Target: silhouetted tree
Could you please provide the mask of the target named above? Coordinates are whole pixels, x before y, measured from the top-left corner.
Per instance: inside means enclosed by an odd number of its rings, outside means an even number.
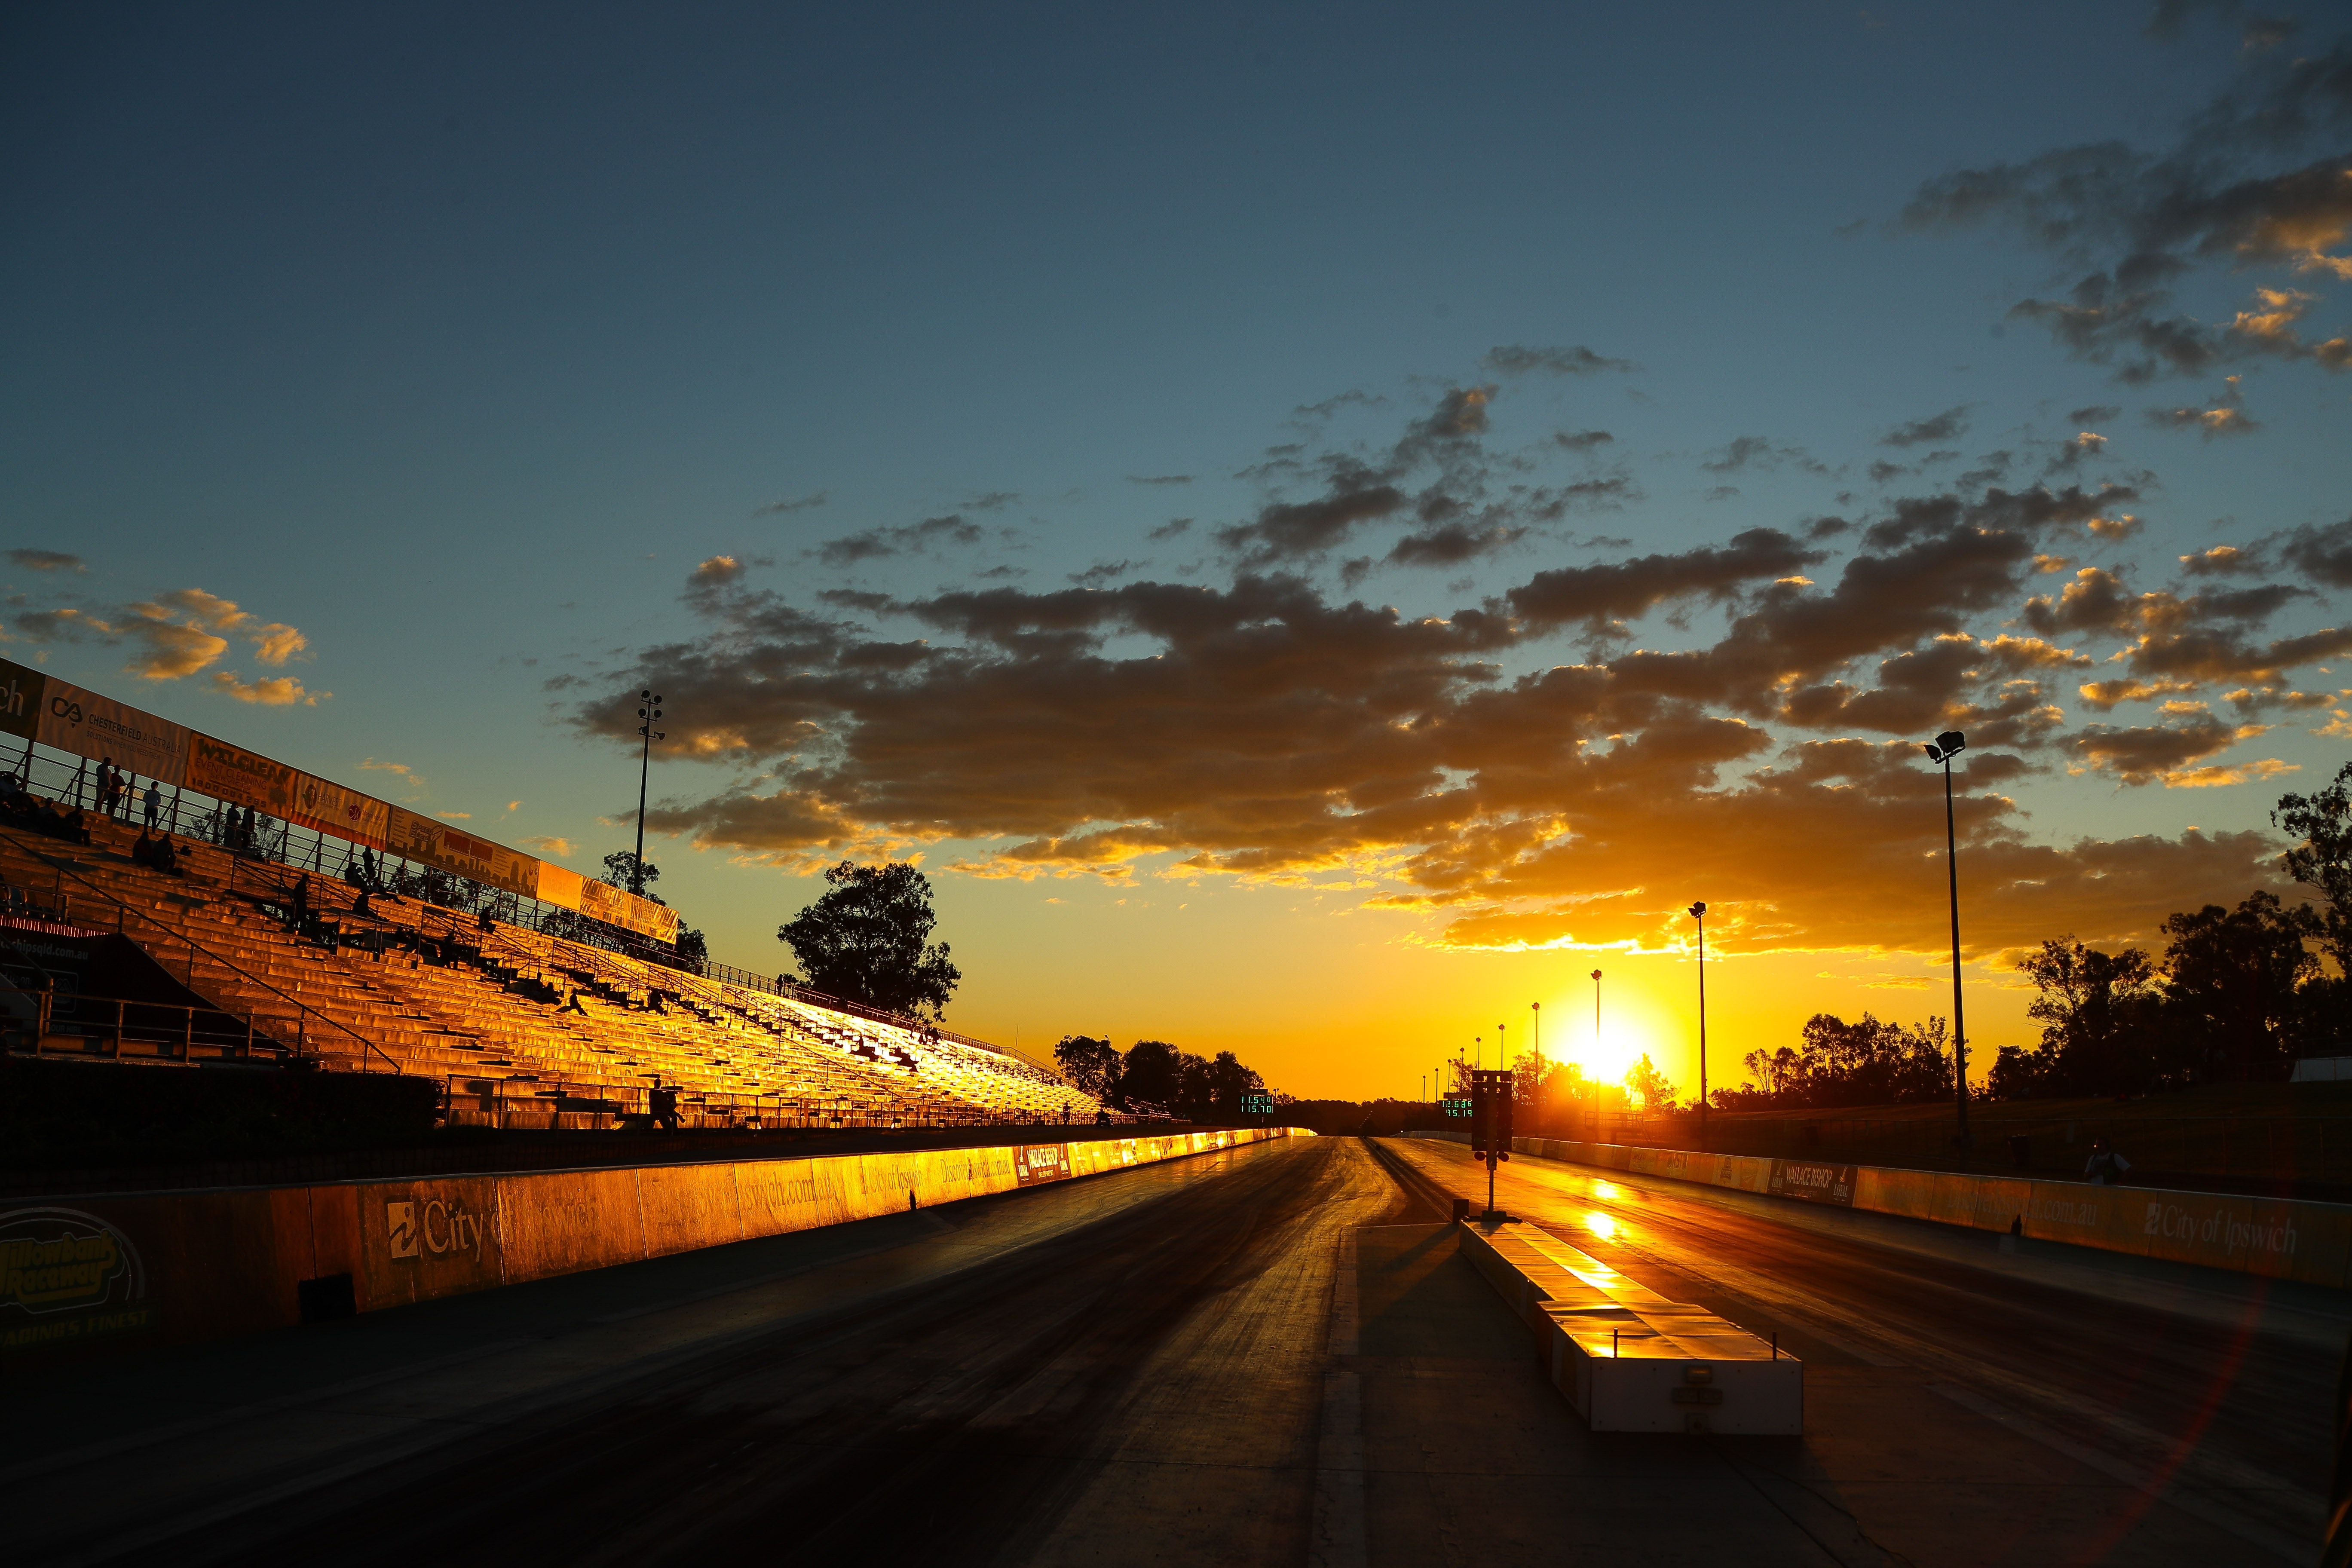
[[[2257,1080],[2284,1078],[2294,1049],[2294,1029],[2302,1016],[2297,988],[2318,972],[2317,961],[2305,946],[2305,938],[2317,934],[2318,918],[2307,908],[2284,906],[2274,894],[2258,889],[2231,911],[2215,904],[2168,917],[2162,929],[2171,940],[2164,960],[2165,1002],[2176,1060],[2202,1078]]]
[[[1119,1094],[1121,1057],[1109,1040],[1066,1035],[1054,1047],[1054,1056],[1064,1078],[1078,1089],[1107,1104],[1114,1102]]]
[[[632,890],[632,878],[637,865],[637,857],[633,850],[620,850],[606,855],[603,861],[605,870],[600,879],[612,886],[626,890]],[[662,871],[650,860],[644,862],[642,884],[636,890],[639,896],[655,904],[665,904],[665,900],[650,890],[653,883],[659,879]]]
[[[1625,1076],[1624,1082],[1627,1089],[1641,1100],[1645,1112],[1662,1111],[1673,1109],[1676,1095],[1675,1088],[1654,1066],[1645,1052]]]
[[[2027,1014],[2043,1025],[2041,1051],[2018,1054],[2003,1080],[2018,1090],[2042,1089],[2084,1094],[2127,1094],[2144,1089],[2156,1067],[2151,1048],[2156,1022],[2155,967],[2145,952],[2131,947],[2111,955],[2070,939],[2046,942],[2021,966],[2039,992]]]
[[[879,1008],[939,1021],[961,978],[946,943],[925,944],[936,922],[928,878],[906,862],[861,867],[845,860],[824,873],[831,889],[778,931],[778,939],[792,946],[809,984],[818,990]]]
[[[2323,900],[2317,933],[2344,975],[2352,975],[2352,761],[2342,765],[2331,784],[2309,796],[2290,793],[2282,796],[2272,815],[2273,823],[2300,841],[2284,854],[2282,867],[2298,881],[2317,889]]]

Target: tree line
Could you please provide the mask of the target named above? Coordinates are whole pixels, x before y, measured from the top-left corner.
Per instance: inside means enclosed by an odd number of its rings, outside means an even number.
[[[1109,1040],[1067,1035],[1055,1046],[1054,1057],[1065,1078],[1076,1087],[1112,1108],[1134,1113],[1196,1122],[1235,1121],[1243,1117],[1244,1097],[1267,1093],[1264,1079],[1226,1050],[1209,1059],[1164,1042],[1142,1039],[1123,1054]]]
[[[2042,1026],[2038,1044],[1999,1047],[1986,1087],[1991,1098],[2129,1095],[2215,1081],[2273,1081],[2285,1079],[2296,1058],[2352,1052],[2352,781],[2348,762],[2326,789],[2281,796],[2271,820],[2293,840],[2281,868],[2314,891],[2310,902],[2289,905],[2267,889],[2256,889],[2232,908],[2216,904],[2172,914],[2163,923],[2160,956],[2133,946],[2108,952],[2068,937],[2043,941],[2021,966],[2037,990],[2028,1015]],[[1709,1095],[1717,1108],[1829,1107],[1937,1100],[1954,1094],[1951,1053],[1943,1018],[1907,1027],[1865,1015],[1855,1024],[1822,1012],[1806,1022],[1800,1045],[1746,1056],[1751,1083]]]

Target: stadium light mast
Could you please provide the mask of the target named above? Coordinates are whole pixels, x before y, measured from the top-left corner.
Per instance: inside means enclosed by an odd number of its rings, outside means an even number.
[[[1965,1150],[1970,1143],[1965,1030],[1963,1013],[1961,957],[1957,886],[1956,836],[1951,780],[1951,758],[1965,749],[1965,734],[1956,731],[1944,732],[1924,747],[1932,762],[1941,763],[1944,772],[1948,837],[1947,856],[1952,952],[1954,1055],[1956,1072],[1956,1100],[1958,1145]]]
[[[654,740],[666,738],[665,733],[655,731],[652,725],[662,717],[661,696],[641,689],[640,724],[639,731],[642,738],[640,804],[638,816],[635,850],[632,867],[631,891],[642,896],[645,882],[643,851],[650,746]]]
[[[1687,911],[1697,923],[1699,1083],[1698,1116],[1698,1139],[1700,1152],[1705,1152],[1707,1147],[1706,1135],[1707,1101],[1706,1046],[1704,974],[1705,953],[1704,936],[1704,918],[1707,906],[1702,901],[1696,901]]]
[[[1535,1063],[1534,1091],[1530,1102],[1531,1125],[1538,1135],[1541,1135],[1540,1114],[1544,1086],[1544,1079],[1540,1051],[1540,1002],[1531,1003],[1531,1025],[1533,1053]]]
[[[1602,971],[1597,968],[1590,973],[1594,985],[1594,1038],[1592,1064],[1597,1074],[1601,1064],[1601,989]],[[1588,1091],[1591,1105],[1591,1131],[1595,1142],[1598,1142],[1599,1085],[1596,1078]]]

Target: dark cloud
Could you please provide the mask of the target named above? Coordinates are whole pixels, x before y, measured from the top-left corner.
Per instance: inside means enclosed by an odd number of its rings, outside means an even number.
[[[1507,344],[1491,349],[1482,363],[1499,374],[1518,375],[1538,371],[1559,374],[1584,374],[1612,371],[1630,372],[1636,367],[1629,361],[1603,356],[1582,345],[1544,348]]]
[[[1549,439],[1552,445],[1575,452],[1589,452],[1615,440],[1612,433],[1602,430],[1594,429],[1580,431],[1562,431],[1555,433]]]
[[[922,553],[938,545],[972,546],[983,540],[985,530],[956,512],[907,525],[871,529],[826,542],[811,552],[825,565],[841,568],[866,560]]]
[[[1874,483],[1884,485],[1898,478],[1908,475],[1914,471],[1910,466],[1885,460],[1873,461],[1867,470],[1867,476]]]
[[[1186,485],[1192,482],[1192,475],[1127,476],[1129,483],[1145,486],[1160,487]]]
[[[1083,587],[1098,587],[1127,574],[1137,564],[1130,561],[1123,559],[1116,562],[1098,562],[1080,573],[1069,574],[1066,581]]]
[[[1966,428],[1966,405],[1961,405],[1934,416],[1907,422],[1881,438],[1880,445],[1906,448],[1916,446],[1953,440]]]
[[[2352,588],[2352,515],[2345,520],[2323,526],[2305,526],[2294,531],[2282,552],[2285,559],[2315,582],[2333,588]]]
[[[697,635],[643,649],[614,689],[656,682],[670,698],[678,753],[758,776],[654,813],[655,828],[792,866],[951,839],[974,847],[948,863],[975,875],[1381,877],[1396,906],[1451,912],[1454,945],[1653,940],[1672,911],[1653,888],[1661,854],[1723,896],[1733,945],[1933,948],[1940,939],[1941,779],[1919,759],[1916,739],[1957,723],[1972,737],[1958,811],[1982,906],[1969,940],[1997,948],[2067,929],[2110,938],[2266,878],[2259,835],[2034,846],[2003,789],[2042,757],[2179,786],[2253,774],[2207,765],[2255,728],[2176,705],[2153,724],[2069,731],[2053,687],[2089,672],[2094,654],[2061,638],[2108,638],[2144,692],[2229,668],[2313,658],[2333,633],[2263,640],[2269,618],[2309,595],[2252,580],[2198,596],[2134,595],[2119,570],[2074,580],[2033,612],[2063,634],[2004,631],[2049,560],[2049,536],[2112,514],[2129,491],[2072,487],[1921,494],[1806,530],[1855,546],[1823,584],[1824,550],[1779,529],[1579,566],[1546,566],[1480,605],[1443,615],[1370,605],[1292,574],[1240,568],[1220,585],[1129,580],[1107,567],[1040,592],[976,582],[918,598],[835,590],[797,609],[741,564],[706,563],[686,584]],[[1345,567],[1444,566],[1535,543],[1518,498],[1475,503],[1441,487],[1454,510]],[[1457,402],[1415,423],[1425,465],[1445,470],[1453,443],[1477,441],[1477,417]],[[635,739],[610,701],[578,706],[581,731],[620,746]],[[1548,663],[1544,639],[1596,633],[1580,663]],[[1633,622],[1662,628],[1657,646],[1624,647],[1609,634]],[[1431,499],[1394,480],[1397,516],[1420,520]],[[2255,703],[2300,700],[2241,681]],[[1701,610],[1721,613],[1717,633],[1690,631]],[[883,616],[923,636],[880,636]]]
[[[1162,541],[1177,537],[1188,531],[1193,524],[1193,520],[1188,516],[1172,519],[1148,531],[1147,538],[1153,541]]]
[[[1752,468],[1769,470],[1777,468],[1785,461],[1791,461],[1811,472],[1827,473],[1827,468],[1801,446],[1775,447],[1769,439],[1759,437],[1739,437],[1720,449],[1721,456],[1700,465],[1706,472],[1729,473]]]
[[[2079,426],[2112,420],[2123,411],[2116,405],[2102,404],[2084,406],[2070,411],[2066,417],[2069,423]]]
[[[753,516],[783,515],[821,507],[827,503],[828,492],[821,490],[803,497],[781,499],[755,510]]]
[[[2259,559],[2236,546],[2218,545],[2200,552],[2179,556],[2179,562],[2185,574],[2192,577],[2237,575],[2261,572],[2263,568]]]
[[[87,574],[88,566],[81,557],[67,552],[28,548],[14,548],[7,552],[9,562],[17,567],[44,573],[64,571],[79,574]]]
[[[1599,631],[1614,622],[1633,620],[1666,603],[1692,597],[1727,600],[1750,584],[1788,576],[1825,558],[1777,530],[1760,527],[1735,536],[1725,548],[1709,546],[1674,554],[1654,554],[1625,562],[1539,572],[1528,582],[1504,595],[1513,614],[1531,629],[1544,631],[1576,623]]]
[[[1017,493],[998,490],[981,493],[969,499],[962,503],[962,510],[982,511],[999,510],[1018,501],[1020,498]]]
[[[2347,174],[2343,139],[2352,123],[2352,47],[2340,41],[2323,55],[2248,55],[2241,79],[2188,124],[2174,150],[2152,154],[2115,142],[2061,149],[2025,161],[1960,171],[1924,184],[1897,222],[1913,230],[1991,223],[2011,227],[2081,270],[2063,297],[2019,300],[2009,314],[2040,322],[2075,356],[2116,366],[2118,380],[2139,384],[2167,375],[2200,374],[2253,354],[2310,360],[2332,370],[2352,365],[2352,341],[2306,342],[2297,325],[2313,296],[2296,289],[2262,288],[2231,322],[2204,322],[2174,309],[2170,283],[2197,266],[2281,266],[2304,278],[2352,276],[2352,263],[2336,250],[2352,230],[2352,177]]]
[[[1380,462],[1339,453],[1320,459],[1325,492],[1312,500],[1269,502],[1251,521],[1215,529],[1217,542],[1246,569],[1264,569],[1322,556],[1343,543],[1362,525],[1409,512],[1423,523],[1444,522],[1478,500],[1486,480],[1483,444],[1494,387],[1449,389],[1427,415],[1411,424]],[[1419,494],[1408,494],[1402,484],[1419,471],[1434,468],[1434,478]]]

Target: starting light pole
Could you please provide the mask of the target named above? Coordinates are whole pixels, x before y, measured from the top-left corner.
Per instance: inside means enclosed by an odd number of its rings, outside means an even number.
[[[1496,1171],[1500,1163],[1508,1159],[1512,1135],[1512,1074],[1507,1069],[1487,1070],[1480,1069],[1472,1072],[1474,1153],[1487,1166],[1489,1188],[1486,1216],[1495,1217]]]

